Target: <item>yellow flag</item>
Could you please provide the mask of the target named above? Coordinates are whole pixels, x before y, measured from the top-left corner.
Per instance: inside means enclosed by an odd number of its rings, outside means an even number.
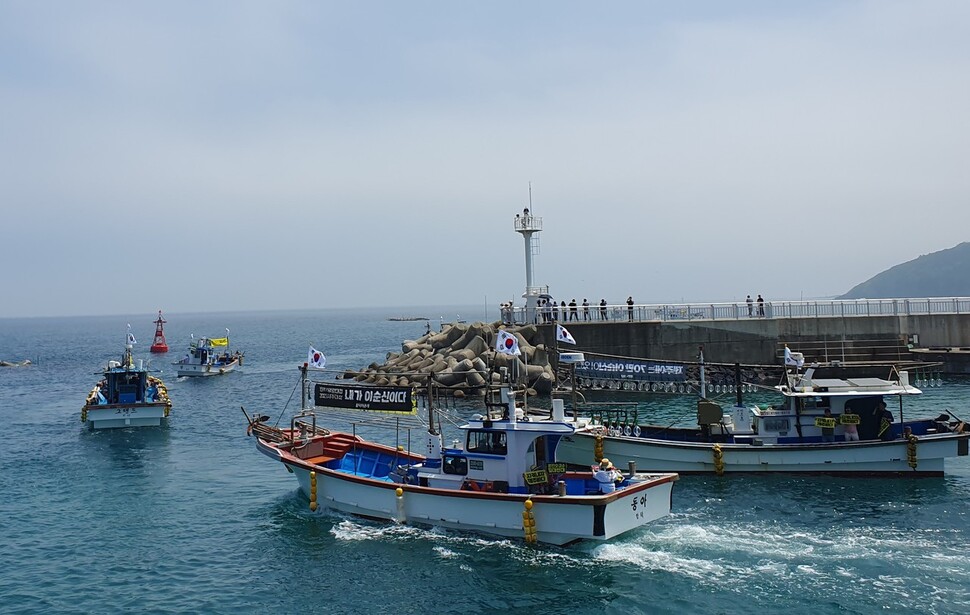
[[[210,343],[212,347],[228,346],[228,338],[213,338],[215,339],[210,339]]]

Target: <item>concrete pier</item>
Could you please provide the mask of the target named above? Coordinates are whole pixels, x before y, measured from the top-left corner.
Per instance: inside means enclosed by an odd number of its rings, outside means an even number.
[[[637,306],[629,312],[627,306],[610,306],[607,318],[599,318],[598,308],[584,321],[582,312],[573,320],[558,318],[577,341],[577,350],[608,355],[680,361],[696,360],[698,346],[703,346],[706,360],[717,362],[770,365],[781,364],[785,345],[793,352],[802,352],[806,362],[895,363],[910,361],[941,361],[946,373],[969,373],[966,349],[970,347],[970,297],[915,300],[909,299],[839,302],[775,302],[765,316],[749,315],[745,304],[718,304],[675,306],[675,318],[642,318],[667,313],[671,306]],[[556,327],[549,323],[541,328],[549,346],[555,345]]]

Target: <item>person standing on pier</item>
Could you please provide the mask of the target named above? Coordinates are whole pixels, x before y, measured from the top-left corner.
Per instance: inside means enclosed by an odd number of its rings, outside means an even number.
[[[607,304],[605,298],[601,299],[600,306],[600,310],[601,320],[608,321]]]
[[[633,320],[633,311],[634,301],[630,295],[626,302],[628,306],[628,318],[631,323]]]
[[[585,297],[582,302],[583,310],[583,321],[590,321],[589,305],[588,301]]]
[[[750,295],[751,294],[748,294],[746,300],[747,307],[748,311],[748,314],[749,318],[753,317],[753,301]]]
[[[763,297],[759,293],[757,299],[758,309],[758,313],[759,317],[765,317],[764,301]]]
[[[569,304],[569,311],[570,309],[569,317],[569,321],[578,320],[578,311],[576,299],[572,298]]]

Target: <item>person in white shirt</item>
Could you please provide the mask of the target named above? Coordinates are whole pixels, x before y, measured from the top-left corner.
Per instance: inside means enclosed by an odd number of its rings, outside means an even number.
[[[598,470],[594,472],[594,479],[598,482],[601,493],[610,493],[616,490],[616,482],[622,478],[621,474],[611,463],[609,459],[603,458],[600,463]]]

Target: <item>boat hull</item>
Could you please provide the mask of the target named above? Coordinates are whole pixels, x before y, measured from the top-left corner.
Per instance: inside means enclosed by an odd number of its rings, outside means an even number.
[[[157,402],[148,403],[131,405],[125,404],[108,404],[94,405],[90,404],[83,406],[82,411],[83,422],[91,429],[103,429],[150,426],[158,426],[168,419],[171,403]]]
[[[201,364],[181,363],[177,364],[177,377],[203,377],[221,375],[233,371],[239,364],[239,360],[235,359],[225,364]]]
[[[624,436],[603,436],[602,454],[621,466],[629,461],[634,461],[638,470],[690,474],[746,474],[791,473],[869,476],[943,476],[945,457],[967,456],[969,434],[947,434],[921,435],[911,450],[908,440],[796,444],[743,444],[719,443],[719,461],[713,443],[679,442]],[[557,449],[557,460],[585,466],[593,463],[597,437],[595,433],[581,432],[562,439]]]
[[[568,496],[481,492],[434,488],[363,477],[313,464],[288,455],[270,443],[257,439],[257,445],[261,452],[283,463],[294,475],[304,496],[313,501],[310,472],[314,472],[316,484],[315,501],[320,507],[374,519],[428,526],[442,527],[519,539],[526,537],[523,516],[527,501],[531,501],[537,540],[546,544],[563,545],[582,540],[606,540],[670,514],[672,487],[677,475],[642,475],[628,487],[606,494]]]

